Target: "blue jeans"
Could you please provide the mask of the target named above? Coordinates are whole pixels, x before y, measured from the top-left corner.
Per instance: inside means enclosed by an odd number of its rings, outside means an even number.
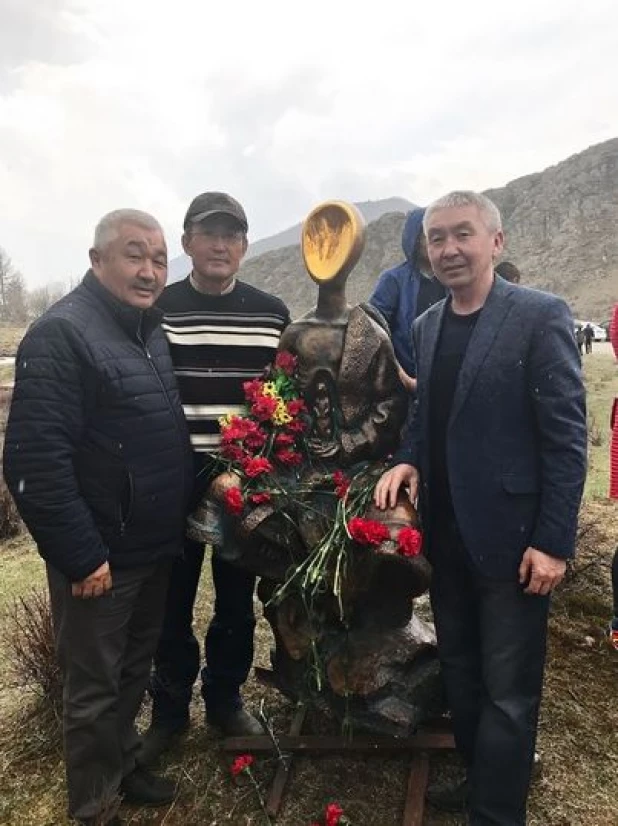
[[[203,697],[208,715],[215,716],[241,707],[240,688],[247,679],[253,659],[255,618],[253,604],[255,576],[229,564],[214,553],[212,557],[212,571],[215,596],[214,614],[205,637],[205,665],[201,672]],[[200,670],[201,659],[199,643],[193,632],[193,610],[204,557],[204,545],[185,538],[184,558],[176,560],[172,569],[161,636],[154,660],[154,669],[149,690],[153,700],[152,720],[154,724],[185,725],[188,721],[193,687]]]

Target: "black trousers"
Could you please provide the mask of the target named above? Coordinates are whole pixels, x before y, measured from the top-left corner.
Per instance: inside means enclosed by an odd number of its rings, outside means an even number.
[[[154,660],[155,667],[149,690],[153,700],[152,722],[181,726],[188,722],[193,687],[199,673],[201,661],[200,646],[193,630],[193,617],[194,605],[205,553],[204,545],[185,538],[183,559],[176,560],[172,569],[161,636]],[[241,707],[240,688],[247,678],[253,658],[255,620],[253,602],[255,576],[231,565],[212,553],[212,572],[215,595],[214,615],[205,638],[205,666],[202,670],[202,694],[208,714],[214,715]]]
[[[63,679],[63,736],[70,816],[83,819],[96,817],[118,794],[122,778],[134,769],[140,743],[134,724],[148,681],[153,656],[159,635],[170,567],[168,560],[134,569],[112,569],[113,589],[105,595],[94,599],[75,598],[71,594],[71,584],[60,572],[48,565],[47,570],[54,627],[56,649]]]
[[[452,526],[435,533],[431,548],[433,575],[430,593],[436,626],[438,648],[457,747],[467,765],[470,796],[469,823],[473,826],[521,826],[526,823],[526,803],[532,770],[546,650],[546,638],[549,598],[524,594],[519,582],[489,580],[474,568],[456,528]]]

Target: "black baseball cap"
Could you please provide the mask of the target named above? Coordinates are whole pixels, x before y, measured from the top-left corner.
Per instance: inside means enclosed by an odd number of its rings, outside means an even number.
[[[201,222],[212,215],[219,214],[226,214],[231,216],[236,219],[244,231],[248,232],[248,224],[245,212],[241,204],[228,194],[219,192],[206,192],[195,197],[188,208],[183,225],[185,230],[192,224]]]

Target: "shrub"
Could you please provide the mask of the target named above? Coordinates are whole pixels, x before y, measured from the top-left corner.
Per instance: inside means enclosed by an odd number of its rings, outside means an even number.
[[[33,692],[45,708],[52,711],[55,717],[59,719],[62,699],[62,681],[54,645],[53,625],[50,602],[46,591],[33,590],[28,594],[18,597],[8,609],[4,634],[7,653],[11,668],[19,685]]]

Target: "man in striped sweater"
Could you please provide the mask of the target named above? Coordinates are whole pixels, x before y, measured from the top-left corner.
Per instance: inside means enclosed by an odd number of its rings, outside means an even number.
[[[158,302],[164,313],[163,328],[167,335],[199,473],[217,454],[219,443],[218,417],[243,410],[243,383],[260,375],[264,367],[273,361],[282,331],[289,322],[289,312],[281,300],[235,278],[247,246],[248,223],[242,205],[225,193],[210,192],[197,196],[190,205],[184,221],[183,247],[194,267],[187,278],[166,288]],[[252,664],[255,620],[253,606],[255,576],[232,566],[213,550],[212,573],[215,592],[215,612],[205,638],[205,665],[201,673],[207,720],[228,736],[262,733],[258,721],[242,707],[240,691]],[[172,572],[161,639],[155,658],[155,669],[151,685],[153,701],[152,721],[143,743],[141,762],[146,765],[155,761],[188,726],[192,691],[201,663],[199,644],[192,630],[193,609],[204,556],[204,545],[186,538],[183,559],[176,564]]]

